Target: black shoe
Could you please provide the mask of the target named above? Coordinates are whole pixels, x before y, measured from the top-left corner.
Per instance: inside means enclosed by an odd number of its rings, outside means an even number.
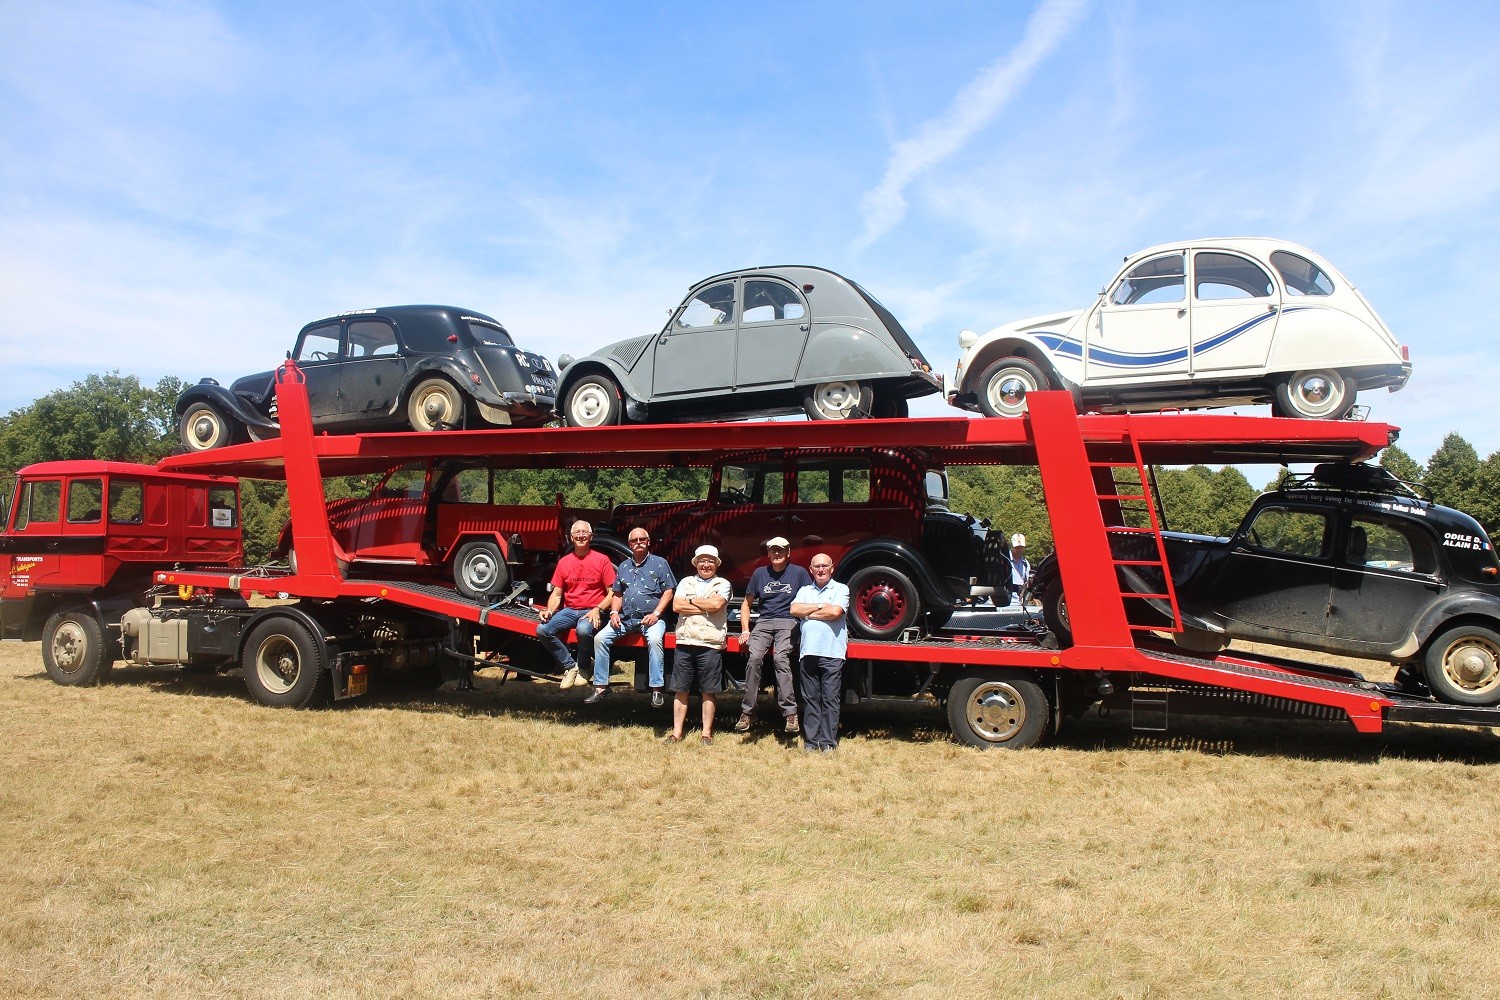
[[[658,688],[652,688],[650,702],[652,706],[658,708],[663,707],[664,703],[664,697],[662,689]]]
[[[584,700],[584,704],[596,704],[606,699],[610,694],[610,689],[607,687],[596,687],[592,693]]]

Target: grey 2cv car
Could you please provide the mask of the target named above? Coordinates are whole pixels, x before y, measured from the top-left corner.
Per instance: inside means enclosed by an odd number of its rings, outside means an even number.
[[[843,419],[867,416],[906,416],[909,399],[940,392],[943,384],[897,319],[861,286],[829,270],[807,266],[777,266],[746,269],[715,275],[693,286],[659,333],[616,342],[582,358],[561,357],[560,413],[568,425],[589,427],[630,422],[668,422],[759,417],[805,412],[811,419]]]
[[[409,305],[362,310],[315,321],[301,329],[291,355],[305,376],[314,427],[321,431],[359,431],[406,428],[422,431],[481,426],[540,426],[552,420],[557,375],[547,358],[518,349],[501,323],[480,313],[449,306]],[[191,452],[278,434],[272,371],[237,379],[227,388],[208,378],[183,390],[176,403],[181,443]]]

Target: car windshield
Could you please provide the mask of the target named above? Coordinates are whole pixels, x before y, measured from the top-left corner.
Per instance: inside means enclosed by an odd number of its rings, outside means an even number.
[[[513,341],[508,333],[501,327],[483,323],[470,318],[467,322],[470,334],[476,344],[483,346],[514,346]]]

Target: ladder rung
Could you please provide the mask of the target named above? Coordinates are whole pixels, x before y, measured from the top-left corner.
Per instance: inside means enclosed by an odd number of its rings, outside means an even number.
[[[1153,566],[1160,567],[1164,565],[1160,560],[1131,560],[1117,559],[1113,561],[1116,566]]]
[[[1162,625],[1129,625],[1128,628],[1133,631],[1141,631],[1164,632],[1177,633],[1182,631],[1182,628],[1174,623],[1172,626]]]
[[[1148,593],[1122,592],[1121,595],[1124,598],[1147,599],[1168,599],[1170,595],[1163,593]]]
[[[1103,499],[1121,501],[1145,501],[1148,497],[1138,494],[1097,494],[1099,499]]]
[[[1110,526],[1106,530],[1111,533],[1130,534],[1137,534],[1154,533],[1152,528],[1125,526]]]

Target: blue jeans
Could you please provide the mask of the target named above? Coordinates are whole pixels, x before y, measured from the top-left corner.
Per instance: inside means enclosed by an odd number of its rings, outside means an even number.
[[[592,659],[592,639],[594,635],[594,626],[586,617],[591,608],[575,609],[564,608],[557,611],[549,620],[538,626],[537,637],[546,649],[564,670],[576,666],[576,662],[567,647],[559,637],[566,634],[570,629],[576,629],[580,655],[583,660]]]
[[[596,636],[593,672],[593,682],[596,687],[608,687],[611,661],[611,646],[618,636],[634,632],[643,634],[647,640],[648,658],[648,683],[651,688],[660,688],[664,686],[664,639],[666,628],[666,622],[659,618],[654,625],[644,629],[640,621],[623,621],[618,631],[611,624],[605,623]]]

